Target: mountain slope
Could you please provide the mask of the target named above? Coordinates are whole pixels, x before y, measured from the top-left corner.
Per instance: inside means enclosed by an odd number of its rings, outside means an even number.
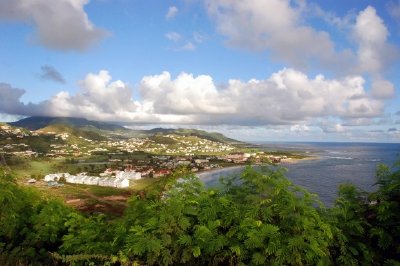
[[[76,140],[80,137],[87,139],[98,141],[108,140],[107,139],[107,138],[95,132],[86,130],[79,129],[69,125],[61,124],[54,124],[47,126],[38,130],[38,131],[43,132],[53,132],[59,134],[66,133],[70,135],[75,140]]]
[[[214,141],[224,143],[240,143],[239,141],[229,138],[220,133],[214,132],[208,132],[203,130],[189,129],[169,129],[159,128],[155,128],[150,130],[149,129],[147,134],[153,134],[151,135],[160,134],[164,134],[162,135],[170,134],[174,134],[184,136],[194,136],[212,141]]]
[[[163,135],[173,134],[183,136],[194,136],[212,141],[233,144],[241,144],[241,142],[227,137],[220,133],[203,131],[204,130],[188,129],[156,128],[149,130],[139,130],[129,129],[122,126],[110,123],[87,120],[83,118],[63,117],[29,117],[15,122],[9,123],[10,125],[25,128],[31,130],[39,130],[44,129],[47,131],[53,131],[61,134],[63,129],[67,133],[74,133],[73,135],[77,136],[88,137],[89,139],[100,140],[102,135],[113,138],[140,138],[153,137]],[[95,134],[91,136],[88,132]]]
[[[99,130],[116,131],[120,130],[122,131],[127,129],[118,125],[102,122],[88,120],[83,118],[63,117],[28,117],[15,122],[8,123],[14,126],[26,128],[32,130],[37,130],[46,127],[50,125],[58,124],[62,124],[72,126],[78,128],[89,130]]]

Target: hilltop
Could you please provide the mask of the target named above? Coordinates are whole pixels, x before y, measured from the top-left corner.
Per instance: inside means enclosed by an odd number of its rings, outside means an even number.
[[[179,129],[163,128],[153,128],[155,129],[140,131],[140,132],[147,135],[165,135],[172,134],[182,136],[194,136],[199,138],[206,139],[212,141],[224,143],[237,144],[242,143],[238,141],[227,137],[220,133],[214,132],[208,132],[203,130],[189,129],[177,128]]]
[[[104,136],[96,132],[82,129],[70,125],[64,124],[52,124],[38,130],[37,131],[37,132],[42,133],[48,133],[65,134],[69,134],[74,140],[78,138],[83,138],[98,141],[103,141],[108,139]]]
[[[148,130],[140,130],[130,129],[114,123],[94,121],[82,118],[68,117],[34,117],[36,116],[22,119],[18,121],[9,123],[10,125],[31,130],[37,130],[47,132],[51,131],[59,133],[74,133],[83,137],[90,135],[89,139],[102,140],[99,135],[104,135],[108,137],[118,137],[129,138],[133,137],[138,138],[144,138],[168,135],[191,136],[222,143],[237,144],[241,144],[241,142],[227,137],[220,133],[214,132],[208,132],[203,130],[187,129],[156,128]]]
[[[40,117],[35,116],[31,117],[25,118],[18,121],[9,123],[11,125],[24,128],[31,130],[38,130],[46,127],[50,125],[60,124],[72,126],[77,128],[89,130],[89,129],[93,129],[110,131],[127,130],[127,129],[121,126],[109,123],[96,121],[88,120],[84,118],[68,117]]]

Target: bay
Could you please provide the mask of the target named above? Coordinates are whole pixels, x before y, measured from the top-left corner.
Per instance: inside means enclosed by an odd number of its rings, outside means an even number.
[[[301,160],[296,163],[282,163],[281,165],[288,169],[287,176],[294,184],[305,187],[311,192],[318,194],[321,201],[327,206],[332,206],[336,198],[339,185],[345,183],[351,183],[365,191],[372,191],[376,189],[375,183],[376,181],[375,175],[378,164],[382,163],[391,166],[395,162],[400,159],[400,143],[340,143],[294,142],[282,143],[264,142],[259,144],[262,149],[269,151],[287,151],[299,153],[304,153],[310,156],[316,156],[315,160]],[[238,175],[242,172],[243,167],[231,167],[233,168],[220,169],[199,174],[199,177],[205,182],[207,186],[214,186],[218,184],[218,180],[221,176]]]

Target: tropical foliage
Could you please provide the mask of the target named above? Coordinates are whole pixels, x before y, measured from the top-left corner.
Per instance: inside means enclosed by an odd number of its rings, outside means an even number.
[[[382,165],[377,169],[377,191],[366,193],[349,184],[341,185],[335,205],[331,208],[326,208],[319,202],[317,197],[304,189],[294,185],[285,177],[283,168],[268,167],[260,171],[248,167],[239,179],[234,177],[222,179],[220,188],[208,188],[195,176],[182,170],[156,184],[146,193],[132,196],[123,217],[117,219],[108,217],[103,214],[87,216],[67,207],[61,202],[51,199],[45,199],[31,190],[19,186],[11,176],[3,171],[0,177],[0,265],[56,265],[260,265],[400,265],[400,171],[398,163],[392,168]]]

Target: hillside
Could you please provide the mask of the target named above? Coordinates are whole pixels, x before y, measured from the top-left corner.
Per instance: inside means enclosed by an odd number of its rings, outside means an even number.
[[[172,134],[182,136],[194,136],[212,141],[231,144],[241,144],[241,142],[227,137],[220,133],[193,129],[182,129],[160,128],[156,128],[149,130],[139,130],[129,129],[119,125],[105,122],[93,121],[82,118],[64,117],[28,117],[15,122],[9,123],[10,125],[25,128],[31,130],[41,130],[46,129],[46,131],[53,131],[59,133],[72,133],[71,130],[74,129],[75,136],[80,136],[84,137],[87,135],[91,135],[86,138],[97,140],[102,140],[100,135],[105,135],[109,137],[124,138],[144,138]],[[62,126],[67,126],[66,131],[62,132]],[[51,126],[56,126],[55,129]]]
[[[81,137],[87,139],[98,141],[108,140],[107,139],[107,138],[95,132],[82,129],[74,127],[69,125],[63,124],[52,124],[38,130],[36,131],[41,132],[48,132],[46,133],[53,132],[59,134],[66,133],[70,135],[74,139],[80,138]]]
[[[144,130],[140,131],[134,130],[139,133],[137,134],[152,135],[165,135],[172,134],[182,136],[195,136],[200,138],[223,143],[236,144],[242,143],[238,141],[227,137],[220,133],[214,132],[209,132],[201,130],[191,129],[185,129],[179,128],[181,129],[161,128],[155,128],[150,130]]]
[[[96,130],[116,131],[120,130],[122,131],[127,129],[123,127],[118,125],[109,123],[89,120],[83,118],[65,117],[28,117],[15,122],[12,122],[8,124],[18,127],[22,127],[31,130],[37,130],[46,127],[50,125],[60,124],[67,125],[82,129],[91,130]]]

